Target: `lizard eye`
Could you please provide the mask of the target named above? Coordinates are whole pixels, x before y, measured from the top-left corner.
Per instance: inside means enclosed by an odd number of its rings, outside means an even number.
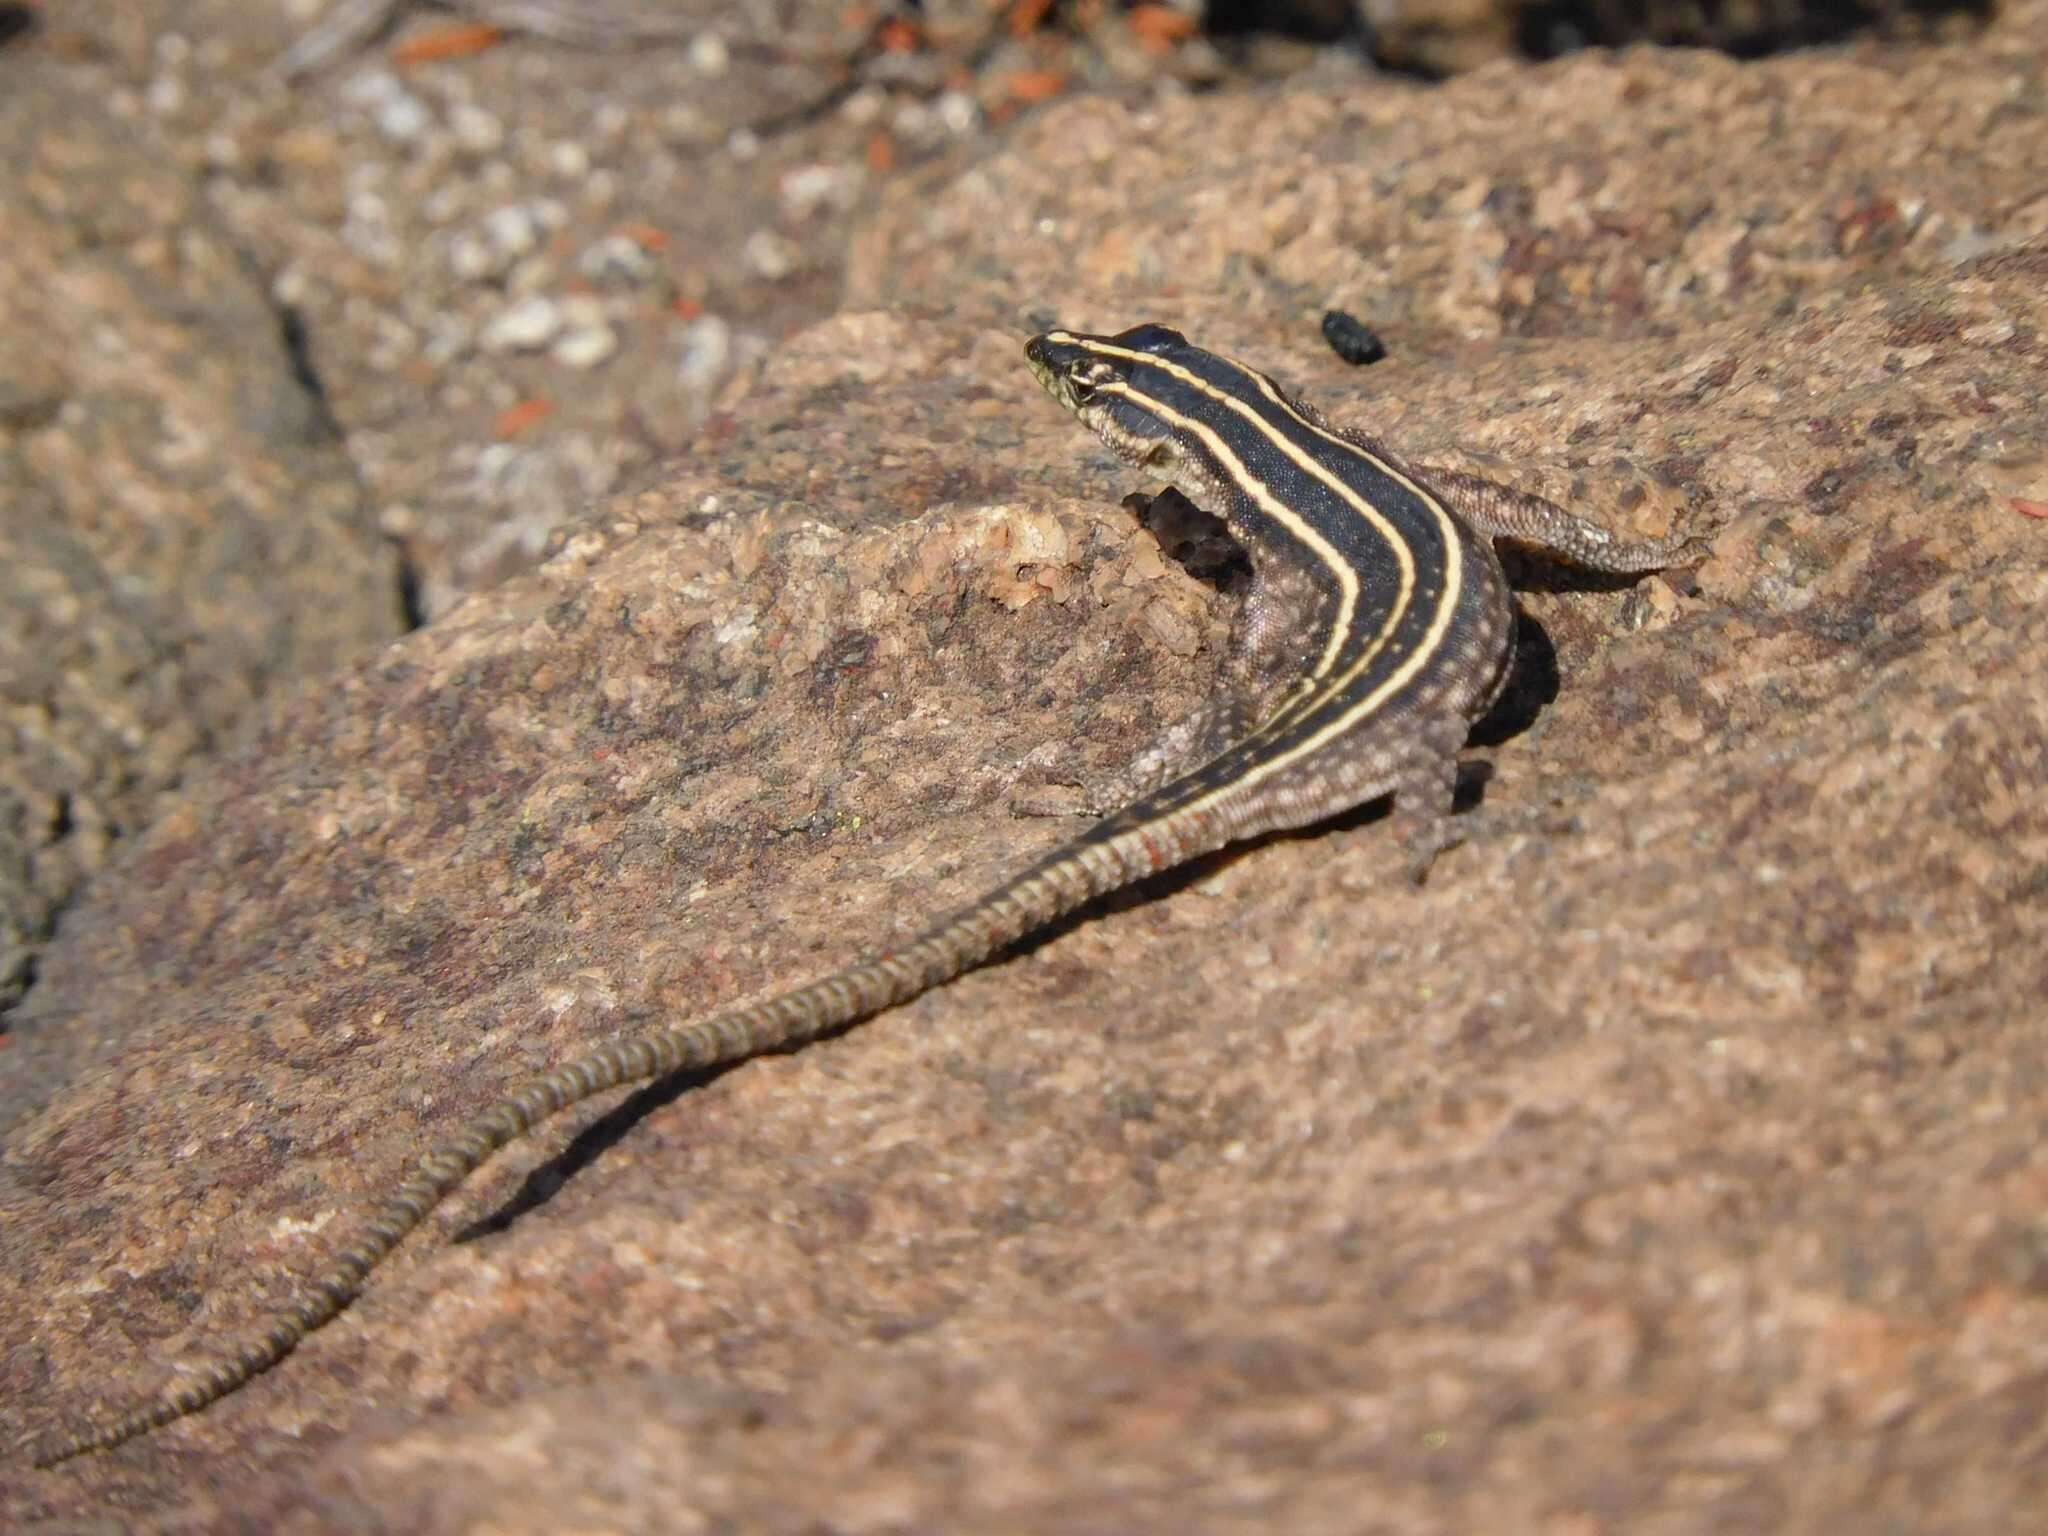
[[[1102,361],[1089,361],[1077,365],[1069,375],[1068,383],[1075,403],[1082,404],[1092,400],[1099,386],[1112,380],[1117,376],[1114,367]]]

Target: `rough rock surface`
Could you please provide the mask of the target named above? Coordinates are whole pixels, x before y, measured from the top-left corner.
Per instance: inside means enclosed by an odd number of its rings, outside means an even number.
[[[148,142],[59,69],[34,79],[30,56],[9,50],[0,66],[0,584],[0,1010],[18,1000],[51,924],[122,834],[145,824],[160,794],[227,737],[265,690],[396,636],[404,624],[396,558],[378,534],[340,440],[288,347],[279,317],[193,189]]]
[[[404,5],[396,31],[289,80],[278,67],[316,9],[299,0],[70,0],[51,14],[36,63],[58,63],[148,123],[281,300],[302,315],[351,458],[387,534],[403,544],[427,615],[537,560],[550,528],[600,497],[642,482],[751,371],[770,344],[833,308],[846,229],[876,174],[869,163],[934,155],[979,125],[971,102],[950,113],[931,69],[914,60],[872,84],[848,74],[865,34],[838,0],[694,0],[643,7],[696,34],[665,45],[592,50],[519,35],[463,48],[467,25],[436,6]],[[355,0],[332,0],[319,14],[363,7]]]
[[[292,706],[128,850],[49,957],[50,1020],[89,1012],[106,1058],[51,1023],[44,1049],[81,1063],[65,1092],[10,1134],[0,1175],[0,1445],[141,1387],[292,1290],[428,1137],[646,1005],[689,1015],[841,962],[962,900],[1069,829],[1007,814],[1014,785],[1101,773],[1202,691],[1231,602],[1177,568],[1114,502],[1134,485],[1035,391],[1014,350],[1031,309],[1094,325],[1166,317],[1267,364],[1335,415],[1431,452],[1453,441],[1640,533],[1678,521],[1707,540],[1698,563],[1615,591],[1532,570],[1523,710],[1490,736],[1468,840],[1416,891],[1372,816],[1220,857],[838,1040],[571,1117],[504,1158],[282,1367],[197,1418],[52,1475],[5,1468],[0,1523],[111,1518],[145,1530],[1299,1531],[2005,1529],[2048,1502],[2048,687],[2048,407],[2043,407],[2048,143],[2038,5],[2009,12],[1974,48],[1738,65],[1685,57],[1588,58],[1364,102],[1308,88],[1158,106],[1062,105],[971,172],[921,184],[874,216],[854,262],[858,309],[804,332],[656,488],[585,519],[550,560]],[[1367,310],[1400,361],[1357,375],[1316,354],[1306,318],[1333,298]]]

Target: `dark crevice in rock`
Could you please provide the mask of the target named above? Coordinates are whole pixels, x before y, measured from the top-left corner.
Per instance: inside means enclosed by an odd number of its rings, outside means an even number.
[[[0,4],[0,47],[29,37],[38,29],[40,16],[38,8],[32,5],[17,3]]]
[[[396,573],[399,605],[403,616],[404,630],[409,633],[423,628],[428,621],[422,572],[402,541],[393,541],[393,547],[397,562]]]

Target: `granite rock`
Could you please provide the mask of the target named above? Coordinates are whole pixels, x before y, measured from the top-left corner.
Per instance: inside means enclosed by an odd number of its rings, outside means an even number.
[[[61,71],[37,73],[25,52],[0,53],[0,337],[0,790],[0,1008],[18,1001],[54,922],[123,836],[147,824],[160,797],[235,732],[264,693],[394,637],[405,623],[395,556],[379,535],[324,407],[287,340],[283,319],[195,191],[142,132],[105,113]]]
[[[694,1016],[885,945],[1072,830],[1008,813],[1020,785],[1100,775],[1205,691],[1232,606],[1116,504],[1136,484],[1038,394],[1015,350],[1033,309],[1092,326],[1169,318],[1270,368],[1338,418],[1556,490],[1619,528],[1700,535],[1696,562],[1624,587],[1528,566],[1519,708],[1483,736],[1466,841],[1418,892],[1372,813],[1204,861],[937,993],[800,1053],[588,1107],[507,1154],[389,1263],[345,1316],[243,1392],[113,1455],[6,1481],[0,1516],[226,1530],[1288,1531],[2005,1529],[2046,1500],[2048,979],[2048,412],[2042,402],[2048,123],[2015,105],[2040,84],[2039,5],[2007,15],[1971,50],[1741,66],[1686,56],[1595,57],[1377,102],[1221,92],[1195,110],[1081,101],[1049,111],[981,166],[889,199],[862,232],[853,308],[794,337],[655,487],[574,523],[546,561],[279,713],[121,855],[51,951],[42,988],[105,1037],[0,1159],[0,1444],[152,1383],[291,1292],[431,1136],[644,1009]],[[1398,363],[1349,373],[1311,345],[1314,309],[1371,296]],[[1307,150],[1245,154],[1248,134],[1321,123]]]

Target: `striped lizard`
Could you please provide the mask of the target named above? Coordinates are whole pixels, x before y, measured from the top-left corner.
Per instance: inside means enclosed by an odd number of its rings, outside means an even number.
[[[912,942],[761,1002],[619,1039],[527,1082],[428,1153],[300,1295],[263,1329],[145,1402],[46,1445],[35,1459],[43,1467],[112,1446],[206,1407],[272,1366],[349,1304],[376,1266],[491,1155],[560,1111],[605,1090],[787,1048],[893,1007],[951,980],[1102,895],[1264,831],[1305,826],[1389,793],[1415,879],[1449,843],[1457,749],[1504,684],[1512,653],[1513,607],[1492,540],[1520,541],[1597,571],[1634,574],[1669,564],[1685,540],[1627,542],[1543,499],[1468,474],[1407,462],[1372,438],[1341,430],[1258,371],[1195,347],[1176,331],[1148,323],[1109,337],[1051,330],[1028,341],[1025,356],[1045,389],[1128,464],[1152,473],[1219,517],[1252,560],[1253,578],[1231,641],[1220,699],[1173,728],[1135,760],[1119,785],[1128,803]]]

